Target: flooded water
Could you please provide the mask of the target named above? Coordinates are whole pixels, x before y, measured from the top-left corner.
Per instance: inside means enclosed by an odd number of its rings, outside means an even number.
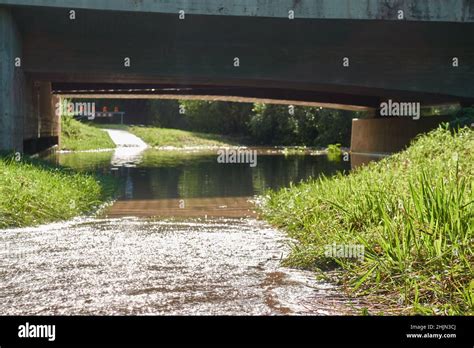
[[[327,315],[359,313],[356,306],[334,286],[316,279],[314,273],[281,267],[281,260],[289,253],[289,240],[286,235],[258,219],[251,200],[269,188],[277,189],[308,178],[350,169],[350,162],[331,162],[324,156],[300,155],[285,156],[274,151],[259,150],[258,165],[253,168],[246,164],[217,164],[215,152],[183,152],[129,149],[128,153],[122,148],[121,153],[105,152],[54,155],[51,160],[77,170],[107,173],[121,177],[122,185],[120,199],[100,216],[30,228],[3,230],[0,236],[3,254],[0,265],[0,314],[78,314],[119,315],[123,314],[196,315],[264,315],[309,314]]]

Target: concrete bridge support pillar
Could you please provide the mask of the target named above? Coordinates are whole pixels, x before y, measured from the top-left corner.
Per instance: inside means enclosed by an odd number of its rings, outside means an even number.
[[[55,102],[51,93],[51,82],[33,81],[22,69],[23,64],[22,49],[22,38],[12,15],[9,9],[0,7],[0,151],[14,151],[32,153],[40,151],[58,143],[59,135],[59,119],[55,114],[55,106],[51,103]]]
[[[61,119],[59,115],[56,115],[56,109],[60,104],[62,102],[62,98],[60,96],[56,95],[52,95],[51,98],[52,111],[51,115],[53,120],[52,127],[52,139],[59,147],[61,144]],[[49,87],[51,90],[51,83]]]
[[[351,146],[351,152],[357,154],[385,154],[397,152],[403,150],[418,134],[427,132],[437,127],[440,123],[449,121],[450,117],[438,116],[433,116],[429,117],[423,117],[418,120],[414,120],[407,117],[399,117],[387,118],[387,117],[360,119],[353,119],[352,123]]]
[[[32,106],[25,114],[25,125],[23,135],[24,139],[24,152],[29,153],[35,153],[46,149],[58,143],[59,135],[59,116],[55,114],[57,100],[51,93],[51,82],[35,81],[27,89],[31,91],[31,101],[25,100],[26,104]]]
[[[22,61],[20,61],[22,53],[21,37],[10,10],[0,7],[0,151],[23,151],[23,123],[24,105],[23,100],[25,96],[25,77],[21,67]]]

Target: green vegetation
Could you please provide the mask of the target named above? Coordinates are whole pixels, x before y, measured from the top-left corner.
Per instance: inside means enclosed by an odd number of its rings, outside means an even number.
[[[261,145],[324,146],[330,143],[340,143],[348,147],[350,140],[351,121],[353,117],[363,117],[363,113],[309,107],[281,105],[215,102],[199,101],[181,101],[181,105],[185,108],[185,114],[181,116],[180,124],[186,124],[188,129],[220,134],[244,136],[252,138],[252,143]]]
[[[83,173],[79,174],[65,168],[53,166],[41,161],[27,159],[18,161],[10,156],[0,157],[0,228],[29,226],[56,221],[69,219],[76,216],[94,212],[105,202],[112,199],[116,189],[116,182],[114,178],[103,176],[95,176]]]
[[[219,101],[185,100],[133,100],[129,99],[119,100],[97,100],[88,100],[96,103],[96,109],[105,108],[109,110],[118,109],[125,112],[124,123],[129,124],[141,124],[155,127],[177,129],[203,133],[218,134],[240,138],[246,138],[252,140],[244,143],[256,145],[325,147],[329,144],[339,143],[345,147],[350,145],[351,128],[352,118],[366,118],[365,112],[326,109],[318,107],[229,102]],[[444,115],[459,116],[458,125],[464,125],[473,123],[474,112],[472,108],[460,109],[459,105],[447,105],[421,109],[422,116],[433,117]]]
[[[455,113],[455,116],[452,121],[451,119],[450,126],[453,128],[465,127],[465,126],[469,127],[473,127],[474,125],[474,107],[469,107],[471,108],[463,108],[459,110],[459,111]]]
[[[184,110],[184,114],[181,116],[187,129],[190,130],[208,133],[220,134],[238,136],[242,136],[249,135],[247,125],[252,113],[252,104],[248,103],[240,103],[218,102],[194,100],[181,100],[180,105]]]
[[[330,144],[327,149],[328,153],[338,155],[342,154],[341,153],[341,144]]]
[[[236,143],[220,135],[200,133],[173,129],[150,127],[135,127],[129,127],[129,131],[137,136],[151,146],[157,147],[164,146],[184,147],[187,146],[224,146],[235,145]]]
[[[364,117],[364,113],[329,109],[324,109],[317,107],[278,105],[192,100],[152,100],[144,101],[140,104],[130,101],[115,101],[106,106],[110,109],[116,106],[126,111],[125,123],[135,123],[164,128],[180,129],[189,131],[214,134],[219,134],[240,138],[250,138],[253,145],[273,145],[323,147],[333,143],[340,143],[344,146],[348,146],[350,141],[351,120],[355,117],[360,118]],[[102,105],[102,101],[98,101],[98,105]]]
[[[283,228],[298,241],[286,263],[293,266],[319,270],[336,269],[336,278],[354,294],[372,297],[406,313],[437,314],[473,314],[474,303],[473,256],[474,242],[474,131],[464,128],[454,133],[444,128],[440,128],[415,140],[407,150],[361,168],[346,176],[340,175],[330,178],[324,178],[268,193],[262,207],[262,214],[273,224]],[[365,252],[363,260],[326,254],[326,246],[335,245],[363,245]]]
[[[149,145],[155,147],[162,147],[167,146],[180,148],[185,147],[197,147],[226,146],[233,146],[238,145],[237,140],[227,137],[215,134],[210,134],[186,131],[182,130],[153,127],[114,125],[105,124],[103,125],[96,125],[99,127],[125,130],[135,135],[140,138]]]
[[[363,113],[345,111],[319,108],[315,107],[307,107],[295,106],[291,114],[288,105],[272,105],[255,103],[252,114],[248,122],[249,132],[253,139],[259,144],[272,145],[302,145],[314,147],[324,147],[332,143],[340,143],[345,146],[349,146],[352,118],[357,117],[363,117]]]
[[[341,159],[342,152],[341,148],[341,144],[337,143],[339,144],[332,144],[328,145],[327,150],[327,156],[330,161],[340,161]]]
[[[63,116],[61,120],[61,150],[80,151],[88,150],[109,149],[115,148],[114,142],[110,139],[109,135],[104,131],[78,121],[73,119],[72,117]]]

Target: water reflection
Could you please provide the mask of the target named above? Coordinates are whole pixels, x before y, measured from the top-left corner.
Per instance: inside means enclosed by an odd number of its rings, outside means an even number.
[[[213,152],[191,152],[161,151],[150,149],[144,152],[140,161],[134,167],[124,166],[116,167],[113,172],[124,179],[125,184],[122,188],[122,199],[159,199],[182,198],[217,197],[249,197],[263,193],[267,189],[276,189],[311,178],[316,178],[321,174],[332,175],[337,172],[350,169],[350,163],[342,161],[338,162],[331,162],[324,156],[288,155],[259,153],[258,164],[254,169],[247,164],[226,164],[217,162],[217,154]],[[83,153],[81,154],[60,154],[56,156],[56,160],[59,164],[79,170],[105,172],[111,169],[112,153]]]
[[[45,159],[59,165],[71,168],[78,171],[85,172],[94,172],[109,173],[111,168],[111,162],[114,152],[114,151],[101,151],[97,152],[88,152],[66,153],[55,153],[49,156]]]
[[[164,151],[148,149],[139,151],[132,163],[129,156],[122,158],[115,153],[99,153],[59,154],[51,158],[60,164],[78,170],[104,173],[111,172],[122,179],[120,198],[110,210],[106,212],[106,216],[184,216],[197,217],[214,216],[229,217],[244,216],[254,216],[253,205],[248,201],[252,196],[264,194],[266,189],[277,189],[312,178],[316,178],[322,174],[330,176],[338,172],[350,169],[350,163],[343,161],[330,161],[326,156],[302,154],[287,155],[266,149],[258,149],[258,165],[252,168],[249,164],[217,163],[217,151]]]

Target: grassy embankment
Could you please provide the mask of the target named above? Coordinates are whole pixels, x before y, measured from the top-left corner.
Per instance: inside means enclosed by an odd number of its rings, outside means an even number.
[[[110,177],[79,173],[67,168],[51,165],[43,161],[26,158],[17,160],[11,155],[0,156],[0,228],[29,226],[69,219],[77,216],[91,213],[98,209],[104,203],[112,199],[116,188],[116,180]],[[79,122],[69,117],[62,117],[61,149],[74,151],[116,148],[114,144],[106,132]]]
[[[126,130],[140,138],[151,147],[174,147],[178,148],[189,147],[207,147],[230,146],[238,145],[237,141],[234,139],[220,135],[195,132],[173,129],[153,127],[119,125],[111,124],[99,124],[94,125],[101,128],[117,129]]]
[[[80,151],[104,149],[112,149],[116,147],[114,143],[106,132],[95,127],[77,121],[70,117],[63,117],[61,127],[61,150]]]
[[[53,166],[41,161],[28,159],[17,161],[11,156],[0,157],[0,228],[29,226],[69,219],[77,216],[91,213],[95,211],[105,202],[112,199],[116,188],[116,181],[111,177],[93,175],[75,172],[66,168]]]
[[[319,270],[336,269],[336,279],[351,292],[385,304],[404,313],[439,314],[473,314],[474,303],[473,256],[474,242],[474,131],[465,128],[453,135],[450,131],[441,128],[417,139],[407,150],[357,170],[346,176],[341,175],[330,178],[323,178],[269,193],[262,208],[262,213],[268,221],[284,229],[298,241],[286,263],[291,266]],[[365,253],[363,260],[326,254],[326,245],[363,245]]]

